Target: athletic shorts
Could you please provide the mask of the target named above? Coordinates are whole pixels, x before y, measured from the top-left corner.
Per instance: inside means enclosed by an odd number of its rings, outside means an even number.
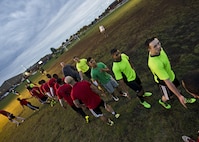
[[[128,82],[126,82],[127,85],[137,93],[139,93],[142,89],[141,81],[140,80],[138,76],[136,74],[136,79],[132,81]]]
[[[158,85],[161,91],[161,96],[165,96],[165,97],[168,101],[171,97],[172,96],[174,95],[172,91],[165,85],[167,84],[161,83],[162,84],[158,83]],[[180,84],[178,80],[178,79],[175,78],[173,82],[172,82],[176,87],[177,88]]]
[[[102,107],[106,108],[106,104],[102,99],[100,103],[95,109],[89,109],[94,116],[97,117],[103,116],[103,114],[100,108],[101,107]]]
[[[103,86],[108,92],[108,93],[112,94],[113,93],[115,88],[118,87],[119,84],[117,82],[113,77],[111,77],[109,82],[107,84],[103,84]]]
[[[12,114],[11,113],[8,117],[9,120],[11,120],[15,118],[16,117]]]

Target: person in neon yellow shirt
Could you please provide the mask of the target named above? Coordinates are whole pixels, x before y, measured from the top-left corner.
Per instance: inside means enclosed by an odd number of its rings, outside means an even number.
[[[164,108],[169,109],[171,108],[171,105],[166,102],[171,99],[174,93],[176,95],[183,106],[186,107],[186,103],[192,103],[196,101],[197,100],[193,98],[189,99],[185,99],[184,97],[177,88],[180,84],[175,75],[171,67],[170,62],[167,56],[167,55],[161,46],[161,44],[159,40],[155,37],[149,39],[147,39],[145,43],[145,44],[147,47],[149,52],[148,61],[148,65],[154,77],[155,82],[157,83],[161,90],[162,94],[162,96],[159,102]]]
[[[87,59],[81,58],[83,59],[79,59],[76,55],[73,59],[76,63],[76,68],[79,73],[81,81],[83,80],[83,74],[85,74],[90,80],[91,78],[91,71],[88,65],[87,64]]]
[[[144,97],[146,96],[150,96],[153,94],[150,92],[144,92],[144,90],[141,84],[141,82],[133,67],[129,61],[129,57],[126,54],[122,53],[118,50],[114,48],[114,49],[111,50],[111,53],[112,57],[114,60],[112,68],[112,70],[114,74],[115,78],[119,83],[119,84],[124,92],[128,93],[126,86],[126,85],[128,86],[135,91],[137,96],[140,100],[140,103],[146,108],[151,108],[151,105],[147,102],[145,101]]]

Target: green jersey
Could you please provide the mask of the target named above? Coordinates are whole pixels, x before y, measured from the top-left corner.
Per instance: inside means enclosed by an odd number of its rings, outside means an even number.
[[[91,76],[93,79],[98,81],[102,84],[107,84],[110,80],[111,77],[110,74],[106,73],[108,72],[101,71],[101,69],[106,68],[108,67],[104,64],[105,63],[100,62],[98,64],[97,62],[97,67],[91,69]]]
[[[78,71],[79,73],[80,71],[84,73],[89,70],[89,66],[87,64],[87,59],[80,59],[80,62],[78,63],[76,63],[76,67]]]
[[[162,49],[161,48],[160,55],[156,56],[150,56],[149,54],[148,61],[148,65],[152,73],[153,73],[155,82],[159,83],[159,80],[163,80],[170,79],[172,81],[175,79],[175,75],[171,68],[171,66],[168,58],[164,50]]]
[[[123,75],[125,75],[127,79],[128,82],[135,80],[136,76],[135,70],[131,67],[131,65],[129,61],[129,57],[126,54],[122,53],[121,56],[121,61],[119,62],[113,62],[112,70],[115,76],[116,80],[118,80],[123,79]]]

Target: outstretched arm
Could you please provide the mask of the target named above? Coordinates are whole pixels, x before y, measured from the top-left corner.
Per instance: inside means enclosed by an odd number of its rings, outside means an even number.
[[[179,90],[178,90],[172,82],[168,79],[164,80],[164,81],[167,86],[178,98],[181,104],[186,108],[187,108],[185,102],[184,96],[180,94]]]

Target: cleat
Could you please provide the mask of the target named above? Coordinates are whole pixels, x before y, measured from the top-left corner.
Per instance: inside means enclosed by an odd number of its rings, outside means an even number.
[[[152,96],[152,93],[150,92],[145,92],[143,96],[144,97],[148,97]]]
[[[196,99],[195,98],[191,98],[189,99],[185,98],[185,102],[187,103],[191,103],[189,104],[196,102]]]
[[[119,118],[120,117],[120,113],[119,115],[118,113],[114,115],[116,117],[114,118]]]
[[[159,103],[160,104],[165,108],[168,109],[172,108],[171,107],[171,105],[165,102],[162,102],[160,98]]]
[[[118,100],[119,102],[119,98],[115,96],[112,96],[113,100],[117,102]]]
[[[85,116],[86,123],[89,123],[89,116]]]
[[[146,108],[151,108],[151,105],[145,101],[144,102],[140,102],[140,104],[141,104]]]
[[[111,120],[109,118],[107,123],[109,126],[113,126],[114,124],[115,123]]]

